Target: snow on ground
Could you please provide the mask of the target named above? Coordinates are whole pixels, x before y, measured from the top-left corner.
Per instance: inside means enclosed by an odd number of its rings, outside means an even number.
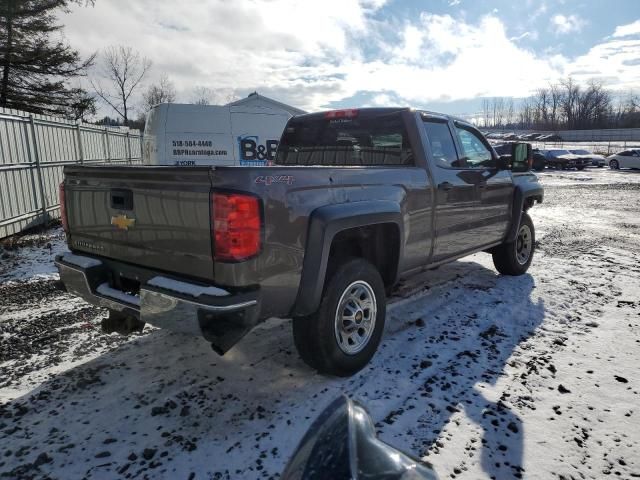
[[[272,319],[260,326],[223,357],[217,356],[203,340],[146,327],[143,334],[127,338],[98,332],[104,312],[55,289],[55,280],[40,277],[23,285],[12,271],[51,272],[44,254],[37,262],[27,248],[25,265],[17,258],[0,285],[0,476],[11,478],[277,478],[304,431],[325,406],[343,391],[368,407],[382,439],[432,463],[442,478],[482,479],[487,478],[640,478],[640,433],[638,429],[640,378],[637,368],[640,350],[640,175],[592,168],[585,172],[544,172],[545,203],[532,209],[539,245],[529,274],[517,278],[497,276],[488,254],[477,254],[401,284],[389,310],[384,339],[370,366],[350,379],[327,378],[314,373],[296,356],[289,320]],[[583,173],[594,180],[572,180]]]
[[[629,169],[612,170],[606,167],[600,168],[588,168],[582,171],[574,170],[561,171],[563,170],[546,169],[541,172],[535,172],[546,186],[585,184],[598,185],[605,185],[631,183],[640,183],[640,171]]]
[[[21,236],[15,244],[0,245],[0,282],[4,283],[17,280],[22,281],[57,279],[58,274],[52,260],[56,255],[68,250],[65,243],[64,232],[60,226],[44,233]]]

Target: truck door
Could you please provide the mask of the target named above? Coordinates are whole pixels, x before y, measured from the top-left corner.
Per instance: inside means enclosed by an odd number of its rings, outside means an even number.
[[[452,124],[445,118],[429,116],[422,118],[427,140],[427,155],[435,186],[435,240],[432,258],[432,263],[461,254],[481,244],[475,236],[475,222],[481,210],[478,188],[481,173],[479,170],[466,168],[465,162],[458,153]]]
[[[482,246],[501,241],[506,233],[511,216],[513,193],[513,184],[511,171],[498,169],[496,159],[489,144],[478,130],[465,123],[454,121],[454,128],[459,151],[465,166],[464,176],[466,181],[473,185],[477,196],[477,203],[474,207],[474,217],[469,219],[470,230],[473,234],[472,241],[475,247]]]

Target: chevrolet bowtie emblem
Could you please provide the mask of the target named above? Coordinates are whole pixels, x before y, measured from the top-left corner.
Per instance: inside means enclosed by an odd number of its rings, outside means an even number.
[[[135,219],[131,218],[127,218],[126,214],[124,215],[120,215],[111,217],[111,224],[117,227],[118,229],[127,230],[135,224]]]

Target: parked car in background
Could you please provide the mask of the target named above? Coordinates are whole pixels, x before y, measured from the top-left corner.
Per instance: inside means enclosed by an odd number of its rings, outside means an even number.
[[[543,135],[539,133],[529,133],[531,134],[526,134],[525,137],[526,140],[532,140],[537,139]]]
[[[630,149],[608,156],[607,161],[611,169],[628,168],[636,169],[640,169],[640,149]]]
[[[541,135],[536,139],[539,141],[546,142],[550,142],[561,141],[562,139],[559,135],[555,134],[543,134],[545,135]]]
[[[592,166],[600,168],[604,167],[606,163],[605,157],[603,155],[595,154],[587,150],[581,149],[576,149],[574,150],[568,150],[572,153],[581,157],[586,158],[590,158]]]
[[[500,139],[500,140],[504,139],[504,134],[493,132],[495,133],[488,133],[486,136],[487,139],[497,140]]]
[[[580,156],[573,154],[567,150],[559,149],[546,150],[545,156],[547,164],[550,168],[566,169],[577,168],[578,170],[582,170],[587,166],[591,164],[591,160],[588,158],[584,158]]]
[[[532,169],[536,171],[543,171],[547,164],[546,156],[545,155],[545,151],[534,149],[532,153],[533,157],[532,164]]]

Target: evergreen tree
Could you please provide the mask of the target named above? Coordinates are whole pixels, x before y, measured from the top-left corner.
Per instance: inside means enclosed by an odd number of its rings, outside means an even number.
[[[62,41],[55,38],[55,34],[63,27],[57,23],[56,12],[68,10],[70,3],[84,3],[80,0],[0,0],[0,107],[12,108],[37,113],[62,115],[71,117],[78,116],[78,107],[84,112],[92,110],[93,97],[87,95],[85,91],[78,87],[68,87],[67,82],[70,78],[85,76],[87,68],[94,62],[95,54],[83,61],[78,52]]]

